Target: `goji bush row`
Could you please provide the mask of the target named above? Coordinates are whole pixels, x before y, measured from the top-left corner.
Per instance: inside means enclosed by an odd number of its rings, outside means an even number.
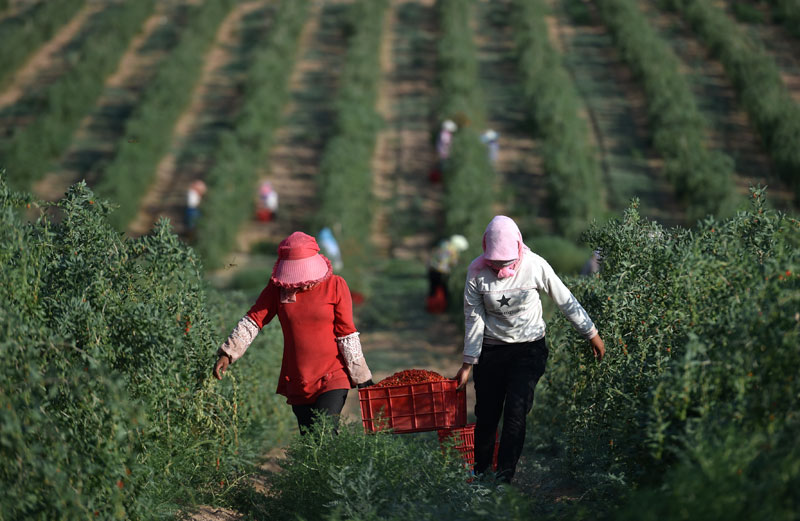
[[[259,335],[246,363],[231,370],[222,383],[210,377],[216,347],[239,319],[249,300],[240,295],[221,295],[206,288],[199,259],[162,221],[151,234],[134,240],[120,235],[108,222],[109,204],[96,198],[83,184],[72,187],[63,201],[44,206],[42,219],[32,223],[21,219],[19,212],[38,207],[29,195],[10,192],[0,173],[0,357],[7,361],[0,368],[0,469],[0,519],[154,519],[171,517],[180,504],[197,502],[222,491],[216,484],[242,472],[250,457],[287,439],[290,413],[273,392],[280,360],[280,333],[277,325]],[[45,217],[54,211],[61,215],[58,224]]]
[[[632,497],[628,519],[641,519],[642,512],[654,512],[646,519],[748,519],[756,518],[791,519],[790,498],[796,495],[791,484],[800,481],[800,453],[796,440],[800,433],[797,368],[800,363],[800,276],[800,221],[769,209],[763,189],[752,189],[751,207],[728,219],[706,218],[695,230],[667,229],[641,218],[635,204],[619,219],[591,230],[584,238],[604,255],[600,275],[567,280],[568,285],[593,318],[606,342],[607,352],[602,363],[596,363],[586,345],[559,314],[547,324],[550,356],[532,417],[532,433],[552,435],[571,471],[583,476],[593,493],[606,497],[636,489],[648,490]],[[740,512],[732,518],[722,512]]]
[[[573,81],[563,63],[562,55],[550,44],[545,18],[546,8],[542,0],[510,1],[510,14],[518,67],[522,80],[521,108],[528,113],[528,118],[533,124],[537,137],[541,139],[541,150],[547,182],[547,202],[559,234],[575,241],[592,220],[603,218],[606,208],[606,203],[597,151],[590,141],[588,124],[578,113],[583,103]]]
[[[179,42],[159,64],[155,76],[146,84],[142,97],[125,125],[125,132],[116,145],[116,155],[105,168],[95,189],[99,196],[116,201],[121,206],[110,217],[119,230],[124,230],[137,213],[142,199],[155,178],[157,164],[169,149],[174,126],[190,102],[195,85],[200,78],[208,49],[213,43],[220,25],[235,4],[234,0],[218,0],[190,8],[186,27],[179,32]]]
[[[155,6],[154,0],[141,0],[134,2],[110,3],[88,21],[88,33],[71,52],[71,65],[65,74],[43,89],[33,90],[24,102],[36,108],[33,121],[29,125],[15,128],[11,137],[0,144],[0,167],[8,168],[8,182],[17,189],[26,189],[48,172],[52,162],[62,154],[72,141],[74,131],[93,107],[104,89],[106,79],[114,70],[127,47]],[[45,2],[40,5],[59,5],[63,2]],[[18,46],[17,42],[3,46],[13,48]]]
[[[0,70],[0,86],[4,85],[19,67],[40,45],[48,40],[61,27],[85,4],[87,0],[63,0],[58,2],[43,2],[30,7],[28,11],[10,22],[4,20],[3,39],[7,42],[15,42],[7,45],[0,46],[0,64],[4,64]],[[0,2],[0,9],[4,8],[2,2]]]
[[[796,202],[800,202],[800,122],[800,105],[793,98],[782,78],[774,58],[765,51],[761,42],[756,41],[720,8],[716,3],[705,0],[666,0],[665,4],[680,12],[709,49],[722,63],[736,90],[740,101],[750,117],[773,161],[780,177],[794,192]]]
[[[254,206],[252,195],[260,173],[269,169],[268,158],[275,131],[281,123],[283,108],[289,96],[288,80],[296,58],[299,37],[308,15],[309,2],[305,0],[282,0],[278,6],[269,34],[257,43],[248,62],[247,78],[244,82],[241,105],[232,128],[221,132],[217,146],[213,153],[216,162],[204,179],[210,190],[203,204],[203,213],[199,221],[196,248],[207,267],[215,268],[221,265],[225,256],[235,245],[238,231],[245,222],[253,216]]]
[[[734,164],[733,159],[720,151],[711,150],[706,142],[710,123],[698,107],[688,79],[680,72],[680,62],[666,41],[653,29],[642,11],[633,0],[604,0],[597,2],[600,14],[609,29],[622,56],[640,80],[646,93],[648,117],[653,130],[653,144],[664,159],[664,174],[673,186],[676,195],[686,206],[688,223],[693,223],[709,214],[730,215],[734,200],[732,175]]]
[[[369,263],[371,246],[365,239],[371,235],[374,208],[372,162],[377,134],[383,123],[376,107],[381,76],[380,52],[387,0],[360,0],[353,3],[347,14],[352,34],[349,38],[334,103],[336,111],[333,132],[323,151],[319,167],[319,207],[313,220],[316,230],[328,225],[337,231],[344,261],[344,275],[353,290],[360,292],[366,291],[366,279],[363,268]]]

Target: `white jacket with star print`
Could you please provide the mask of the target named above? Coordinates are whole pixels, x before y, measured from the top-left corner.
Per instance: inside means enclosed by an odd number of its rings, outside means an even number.
[[[588,314],[546,261],[540,256],[526,249],[514,276],[506,278],[498,278],[495,271],[487,267],[475,268],[471,265],[467,278],[464,296],[465,330],[464,362],[477,365],[484,340],[490,344],[517,343],[536,341],[545,336],[545,325],[539,291],[544,291],[550,296],[580,334],[588,340],[599,334]]]

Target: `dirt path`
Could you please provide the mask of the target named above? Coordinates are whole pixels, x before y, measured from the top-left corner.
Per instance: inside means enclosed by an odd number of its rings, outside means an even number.
[[[416,1],[400,0],[391,3],[384,28],[381,61],[383,76],[379,93],[378,109],[385,122],[385,128],[378,134],[373,164],[375,197],[377,201],[372,240],[382,256],[422,261],[431,245],[438,237],[442,224],[441,206],[442,194],[440,185],[431,185],[428,174],[435,161],[435,154],[431,139],[431,129],[434,124],[433,103],[436,92],[436,23],[433,0]]]
[[[272,0],[251,0],[237,5],[228,14],[219,27],[215,40],[206,56],[202,73],[193,91],[189,105],[177,121],[172,133],[170,150],[158,163],[154,182],[143,199],[137,216],[129,227],[129,234],[136,236],[147,233],[161,216],[169,218],[176,233],[183,234],[183,221],[182,216],[186,189],[192,180],[202,178],[204,173],[211,165],[212,158],[191,149],[191,144],[204,140],[199,150],[213,149],[213,143],[220,126],[231,121],[239,102],[237,86],[242,80],[242,62],[245,50],[243,42],[245,33],[242,27],[246,18],[252,15],[258,18],[260,11],[266,9]]]
[[[158,63],[169,51],[183,20],[181,5],[172,6],[168,9],[164,4],[159,4],[155,13],[146,20],[140,33],[134,38],[120,61],[118,68],[106,81],[104,91],[93,112],[84,118],[73,138],[73,143],[59,162],[59,167],[45,176],[33,186],[35,195],[45,200],[53,201],[63,196],[68,187],[83,178],[91,185],[98,179],[99,173],[112,158],[118,141],[124,133],[126,121],[135,108],[145,87],[155,73]]]
[[[44,77],[48,79],[50,83],[68,68],[67,56],[62,51],[73,39],[77,37],[91,17],[104,9],[106,4],[98,2],[88,2],[70,21],[60,28],[56,34],[46,43],[39,48],[16,73],[12,81],[0,94],[0,111],[4,110],[16,103],[35,86],[40,89]]]
[[[475,39],[479,65],[479,77],[485,96],[487,108],[487,126],[499,133],[499,153],[495,167],[500,188],[497,193],[498,205],[495,212],[509,215],[530,214],[534,216],[532,224],[544,233],[553,233],[553,223],[546,204],[547,191],[545,174],[538,148],[540,143],[532,137],[529,115],[521,109],[519,101],[522,97],[522,79],[517,69],[511,20],[512,13],[510,3],[506,0],[479,0],[473,18],[476,24]]]
[[[309,221],[315,210],[317,193],[316,175],[323,150],[332,129],[334,114],[332,102],[337,86],[339,69],[346,50],[346,41],[343,24],[348,2],[344,0],[325,2],[314,2],[300,37],[297,62],[290,78],[290,100],[284,112],[284,122],[276,132],[273,148],[265,170],[259,175],[260,181],[270,181],[279,196],[279,207],[276,218],[268,224],[252,220],[241,229],[237,239],[237,250],[230,255],[241,263],[255,246],[262,244],[272,245],[266,250],[273,251],[280,240],[298,229],[315,235],[316,230],[308,230]]]
[[[370,299],[356,311],[357,325],[361,333],[362,346],[376,382],[400,370],[417,368],[435,371],[447,377],[453,377],[461,364],[462,333],[449,316],[428,314],[424,308],[427,285],[426,260],[431,246],[439,237],[442,222],[441,187],[430,183],[428,173],[435,160],[430,131],[434,124],[433,107],[436,91],[436,61],[437,29],[434,0],[396,0],[391,3],[384,27],[381,60],[383,74],[377,106],[385,121],[385,127],[378,135],[373,161],[374,191],[377,201],[372,240],[381,258],[376,263]],[[360,413],[357,392],[351,391],[343,413],[349,421],[360,421]],[[467,398],[468,412],[473,411],[474,397],[470,387]]]
[[[708,140],[711,148],[727,154],[735,160],[734,177],[738,194],[747,195],[751,185],[770,185],[769,196],[773,202],[784,208],[791,202],[793,196],[773,172],[773,166],[768,155],[764,150],[760,138],[750,123],[747,113],[738,103],[736,91],[729,79],[721,62],[713,58],[706,48],[694,35],[686,23],[675,13],[660,10],[650,3],[640,4],[652,26],[667,40],[682,63],[681,72],[689,81],[700,110],[710,123]]]
[[[614,212],[626,208],[632,197],[640,197],[642,214],[669,226],[684,223],[684,214],[673,197],[673,189],[662,174],[663,162],[650,144],[651,134],[648,123],[646,99],[643,91],[617,50],[607,29],[601,24],[595,5],[587,2],[591,20],[589,25],[574,23],[555,0],[548,0],[552,14],[548,19],[551,40],[564,55],[564,62],[586,104],[595,140],[602,156],[601,160],[608,180],[607,191],[609,206]]]

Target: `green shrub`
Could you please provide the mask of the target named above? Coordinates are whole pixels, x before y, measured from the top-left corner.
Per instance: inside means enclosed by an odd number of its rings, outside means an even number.
[[[764,23],[764,13],[750,3],[738,1],[732,3],[731,10],[734,15],[739,21],[747,23],[756,24]]]
[[[591,13],[587,4],[584,0],[567,0],[564,4],[564,9],[572,22],[578,25],[589,25],[593,22]]]
[[[576,245],[574,242],[559,236],[547,236],[531,237],[527,235],[523,235],[525,241],[533,251],[545,258],[548,262],[560,276],[573,275],[578,274],[585,263],[590,257],[592,253],[588,247]]]
[[[698,438],[698,445],[686,447],[687,457],[668,472],[661,486],[646,489],[633,495],[617,517],[620,521],[633,520],[649,521],[672,520],[746,521],[756,519],[784,520],[789,521],[797,519],[797,488],[800,484],[800,453],[797,442],[800,431],[795,414],[792,424],[774,434],[763,432],[741,432],[736,426],[723,433],[714,432],[709,438]]]
[[[776,21],[783,23],[791,34],[796,37],[800,37],[800,4],[795,0],[768,0],[772,7],[772,12]]]
[[[37,206],[30,196],[11,192],[0,175],[0,301],[0,355],[6,362],[0,370],[0,453],[5,464],[0,471],[0,519],[89,519],[96,518],[150,519],[170,516],[181,504],[224,491],[231,477],[240,474],[263,448],[284,442],[290,429],[289,410],[272,392],[279,365],[281,337],[275,326],[261,334],[245,359],[234,367],[220,384],[210,376],[215,350],[249,305],[242,297],[207,293],[198,257],[161,222],[151,234],[132,241],[117,233],[109,223],[110,204],[99,200],[81,183],[70,188],[64,200],[43,207],[43,214],[59,213],[57,224],[44,215],[34,223],[23,221],[19,214],[27,205]]]
[[[310,435],[296,438],[288,449],[288,458],[282,466],[282,471],[267,478],[271,493],[267,497],[244,493],[250,506],[248,514],[257,519],[304,519],[365,521],[370,520],[446,519],[485,520],[503,519],[512,520],[530,519],[527,504],[514,490],[486,481],[468,481],[469,475],[462,465],[461,456],[454,451],[442,452],[436,437],[423,434],[395,435],[384,432],[366,435],[361,425],[349,425],[339,428],[339,435],[332,435],[330,423],[326,421]]]
[[[800,222],[768,209],[763,189],[752,190],[752,207],[727,220],[706,219],[695,232],[677,228],[668,230],[640,218],[635,205],[620,219],[586,233],[587,243],[602,250],[605,261],[599,276],[570,279],[566,282],[594,320],[607,346],[607,356],[601,364],[595,364],[585,344],[558,313],[547,327],[552,356],[543,382],[547,390],[534,415],[541,428],[556,431],[576,472],[586,476],[605,477],[631,488],[650,483],[659,488],[664,471],[681,461],[684,468],[662,485],[676,487],[690,467],[702,472],[719,471],[719,479],[726,480],[732,468],[722,468],[723,462],[733,463],[739,455],[752,454],[761,439],[776,447],[776,455],[764,454],[768,461],[778,461],[778,453],[796,456],[782,440],[794,439],[797,429],[797,367],[800,362],[800,328],[795,310],[800,309]],[[768,481],[778,495],[785,494],[787,479],[797,480],[797,459],[786,466],[788,474],[775,474]],[[756,479],[739,492],[748,497],[768,496]],[[743,452],[726,452],[720,448],[732,431]],[[745,458],[736,468],[757,475],[757,463],[748,464]]]
[[[478,81],[478,67],[471,23],[473,0],[441,0],[436,4],[442,33],[438,43],[439,93],[437,112],[438,120],[452,119],[460,125],[453,139],[451,156],[446,165],[444,173],[444,198],[445,234],[458,234],[468,237],[481,236],[486,225],[493,215],[494,187],[495,177],[484,146],[480,141],[479,133],[486,125],[485,103]]]
[[[348,42],[348,49],[342,69],[334,105],[336,112],[333,135],[324,148],[319,168],[320,173],[319,192],[320,206],[314,220],[316,229],[328,226],[340,231],[337,238],[343,253],[344,275],[353,289],[364,292],[366,288],[366,280],[363,269],[371,258],[369,240],[373,218],[372,183],[372,160],[377,133],[383,123],[377,111],[376,106],[381,75],[380,57],[381,39],[388,0],[362,0],[353,4],[349,13],[350,23],[353,33]]]

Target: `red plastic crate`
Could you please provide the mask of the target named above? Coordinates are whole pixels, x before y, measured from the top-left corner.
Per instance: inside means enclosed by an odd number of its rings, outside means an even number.
[[[429,431],[465,425],[467,416],[466,405],[466,391],[456,391],[457,384],[456,380],[443,380],[439,381],[381,387],[373,386],[359,389],[360,410],[365,432],[373,432],[384,429],[391,429],[396,433],[405,433]]]
[[[455,445],[452,447],[459,452],[464,460],[466,465],[470,470],[474,465],[475,461],[474,456],[474,434],[475,424],[473,423],[459,428],[442,429],[438,430],[438,435],[439,441],[443,448],[448,440],[452,438]],[[499,445],[496,434],[496,438],[493,456],[492,469],[496,471]]]

